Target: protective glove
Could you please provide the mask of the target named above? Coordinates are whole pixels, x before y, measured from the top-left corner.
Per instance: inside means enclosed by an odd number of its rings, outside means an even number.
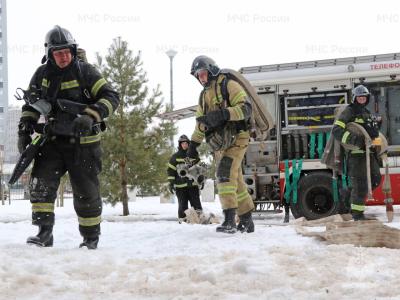
[[[372,123],[367,123],[365,127],[364,127],[367,132],[371,138],[372,139],[373,139],[379,136],[379,131],[377,127],[378,126],[376,126],[371,122]]]
[[[194,141],[191,141],[188,148],[187,153],[186,153],[188,158],[191,159],[197,160],[199,158],[199,154],[197,150],[197,147],[201,144]]]
[[[205,124],[207,128],[215,128],[220,126],[230,119],[230,114],[228,109],[224,108],[222,109],[216,109],[218,110],[208,112],[205,116],[198,117],[196,120],[201,123]]]
[[[174,194],[175,192],[175,188],[173,182],[170,182],[169,185],[169,190],[171,194]]]
[[[351,134],[348,139],[348,143],[352,145],[357,146],[359,148],[363,148],[365,145],[364,137],[360,135],[355,134]]]
[[[18,135],[30,135],[34,133],[34,125],[36,122],[28,118],[21,118],[19,123],[18,126]]]
[[[202,182],[199,187],[200,190],[203,190],[204,188],[204,182]]]
[[[91,134],[94,121],[94,120],[91,116],[87,115],[82,115],[73,120],[72,129],[76,137],[83,136],[87,136]]]
[[[30,135],[26,133],[24,134],[19,134],[18,137],[18,145],[17,143],[19,153],[22,154],[22,153],[26,148],[32,141],[32,139]]]

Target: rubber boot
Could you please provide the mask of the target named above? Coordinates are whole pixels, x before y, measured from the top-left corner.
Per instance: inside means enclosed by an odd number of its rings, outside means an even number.
[[[284,221],[282,222],[286,223],[289,223],[289,214],[286,214],[285,212]]]
[[[255,228],[253,220],[251,211],[248,212],[240,216],[239,217],[240,220],[238,225],[237,228],[237,229],[243,233],[245,232],[250,233],[255,231]]]
[[[370,217],[365,216],[363,212],[357,211],[352,211],[351,214],[354,221],[369,221],[376,220],[376,218]]]
[[[90,250],[96,249],[99,241],[99,237],[98,236],[96,237],[84,237],[84,238],[83,242],[79,245],[79,248],[86,247],[88,249],[92,249]]]
[[[27,244],[33,244],[42,247],[52,247],[53,245],[53,233],[52,235],[53,226],[51,225],[39,225],[39,231],[37,235],[35,236],[28,237],[27,242]]]
[[[232,234],[237,232],[236,224],[235,219],[236,213],[236,209],[232,208],[233,209],[229,209],[223,210],[223,211],[225,218],[224,222],[219,226],[216,229],[217,232],[229,233]]]

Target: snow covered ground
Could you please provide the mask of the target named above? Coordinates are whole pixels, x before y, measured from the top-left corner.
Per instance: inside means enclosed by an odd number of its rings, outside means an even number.
[[[55,243],[53,249],[25,245],[26,236],[36,233],[36,228],[30,224],[30,202],[22,199],[0,207],[0,299],[114,299],[337,299],[400,299],[400,251],[382,248],[362,248],[349,245],[328,245],[313,239],[300,236],[295,232],[292,218],[290,226],[282,226],[282,215],[268,215],[263,219],[256,219],[256,233],[228,235],[214,232],[217,225],[202,225],[180,224],[176,223],[177,204],[160,204],[159,198],[138,198],[136,202],[130,202],[131,216],[121,217],[122,207],[104,206],[102,233],[98,249],[94,251],[77,248],[81,240],[71,199],[66,199],[65,207],[56,209]],[[219,203],[202,203],[207,210],[221,215]],[[384,208],[368,208],[384,220]],[[399,221],[400,217],[397,212],[393,226],[400,227]]]

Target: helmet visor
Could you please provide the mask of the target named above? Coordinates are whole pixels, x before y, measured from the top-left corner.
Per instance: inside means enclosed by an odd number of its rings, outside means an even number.
[[[206,69],[199,69],[195,71],[194,75],[197,79],[198,78],[202,76],[206,76],[204,75],[208,74],[208,70]]]

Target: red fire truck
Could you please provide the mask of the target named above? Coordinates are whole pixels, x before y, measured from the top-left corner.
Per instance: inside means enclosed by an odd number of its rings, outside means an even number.
[[[365,85],[372,94],[368,109],[378,118],[382,119],[380,130],[387,138],[389,144],[388,161],[394,204],[400,204],[400,53],[388,54],[266,65],[241,68],[240,72],[249,80],[256,90],[274,119],[275,133],[266,141],[251,141],[245,157],[243,169],[245,180],[256,207],[256,211],[274,211],[283,204],[288,203],[295,218],[303,216],[309,219],[316,219],[341,212],[346,209],[343,196],[349,183],[345,176],[337,178],[341,197],[338,202],[334,200],[332,184],[332,173],[320,160],[334,120],[336,109],[349,104],[352,89],[359,84]],[[177,120],[193,116],[196,106],[186,108],[163,114],[163,118]],[[374,193],[374,200],[366,205],[384,205],[384,196],[380,186]],[[384,174],[383,165],[380,172]]]

